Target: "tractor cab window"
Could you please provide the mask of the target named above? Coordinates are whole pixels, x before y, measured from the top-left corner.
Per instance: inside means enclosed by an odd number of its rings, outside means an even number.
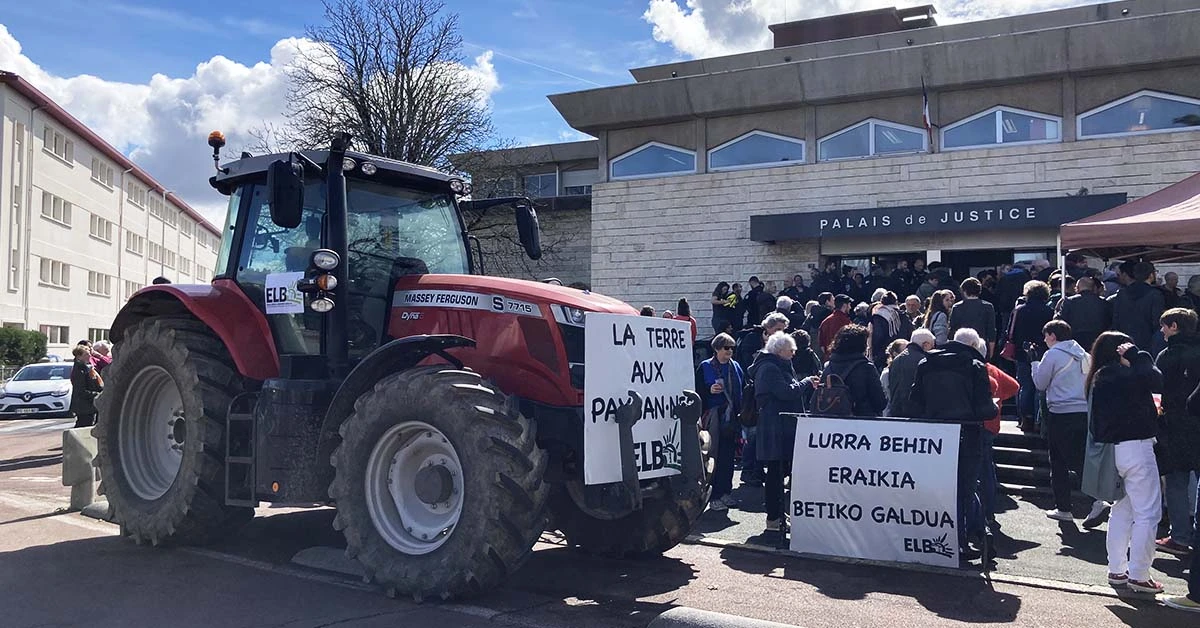
[[[469,274],[468,260],[461,227],[451,200],[446,193],[389,186],[369,181],[349,180],[347,190],[348,212],[348,265],[350,305],[350,327],[348,331],[351,358],[361,358],[383,342],[391,303],[391,290],[399,278],[408,275],[434,273]]]
[[[312,183],[306,187],[303,217],[300,226],[294,229],[282,229],[271,220],[266,186],[257,184],[244,186],[240,194],[251,196],[246,217],[247,229],[242,242],[237,272],[237,282],[255,304],[265,309],[265,290],[267,276],[271,274],[306,271],[312,252],[321,247],[325,210],[323,184]],[[280,355],[315,355],[321,352],[321,327],[323,316],[306,308],[303,313],[269,314],[267,318]]]

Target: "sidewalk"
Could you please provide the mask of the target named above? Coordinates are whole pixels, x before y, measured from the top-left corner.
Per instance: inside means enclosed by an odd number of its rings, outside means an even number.
[[[997,518],[1001,528],[996,533],[998,556],[993,568],[993,574],[1069,583],[1075,585],[1107,587],[1105,538],[1107,523],[1089,531],[1074,523],[1059,522],[1046,518],[1043,511],[1052,506],[1051,496],[1034,493],[1025,495],[1000,495]],[[778,532],[764,532],[766,518],[762,506],[763,488],[737,485],[733,494],[741,503],[725,512],[706,511],[693,528],[693,534],[705,540],[728,543],[741,543],[766,549],[786,549],[787,543]],[[1186,593],[1186,561],[1158,551],[1153,566],[1153,576],[1164,584],[1169,595]],[[975,572],[979,570],[979,561],[973,561]],[[1086,512],[1076,512],[1077,517]]]

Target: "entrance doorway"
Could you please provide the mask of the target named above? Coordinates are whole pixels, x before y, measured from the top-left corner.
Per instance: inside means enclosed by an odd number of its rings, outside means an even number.
[[[916,251],[904,253],[875,253],[826,257],[824,261],[836,263],[839,268],[849,267],[868,276],[874,268],[879,268],[885,275],[889,275],[901,260],[908,261],[910,269],[917,260],[929,263],[928,268],[943,268],[950,275],[954,287],[967,277],[974,277],[983,271],[993,271],[1005,264],[1041,259],[1053,262],[1055,254],[1054,249],[986,249],[984,250],[964,250],[940,251],[940,261],[928,262],[927,251]]]

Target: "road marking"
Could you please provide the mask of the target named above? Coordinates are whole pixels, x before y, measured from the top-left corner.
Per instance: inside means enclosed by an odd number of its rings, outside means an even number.
[[[0,433],[11,433],[23,431],[35,431],[39,432],[61,430],[67,426],[74,424],[74,419],[56,420],[53,423],[47,424],[45,419],[41,420],[34,419],[32,420],[23,420],[0,427]]]

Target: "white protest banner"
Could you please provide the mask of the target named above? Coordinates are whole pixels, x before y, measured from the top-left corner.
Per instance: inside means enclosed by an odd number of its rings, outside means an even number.
[[[958,454],[960,425],[908,421],[858,420],[801,416],[798,421],[792,470],[792,493],[788,511],[791,516],[791,549],[797,552],[888,561],[958,567],[958,536],[956,512]]]
[[[618,406],[629,401],[629,391],[637,391],[645,399],[641,418],[633,427],[635,460],[640,480],[678,474],[681,469],[681,435],[678,421],[672,417],[672,409],[678,405],[684,390],[694,388],[694,376],[690,322],[641,316],[588,313],[585,326],[584,477],[586,485],[619,482],[622,478],[619,430],[616,422]]]
[[[304,295],[297,288],[297,283],[305,278],[303,272],[268,273],[265,283],[265,311],[267,315],[278,314],[304,313]]]

